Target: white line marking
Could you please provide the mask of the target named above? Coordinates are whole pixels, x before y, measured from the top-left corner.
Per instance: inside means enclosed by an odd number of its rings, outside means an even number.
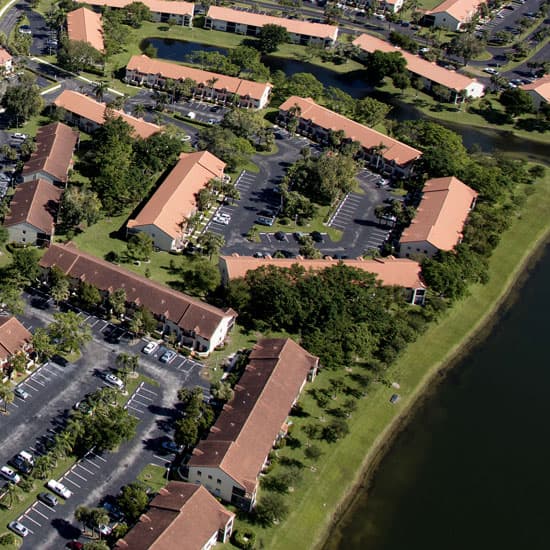
[[[77,466],[85,471],[91,475],[95,475],[95,473],[90,470],[89,470],[86,468],[80,463],[78,463]]]
[[[33,507],[33,511],[38,514],[42,517],[46,519],[49,519],[48,516],[47,516],[38,510],[37,511],[36,507]],[[49,509],[53,511],[51,508]]]
[[[146,412],[138,408],[134,407],[129,404],[128,404],[126,408],[129,409],[135,410],[136,411],[140,413],[143,413]]]
[[[93,456],[104,462],[107,462],[107,460],[96,454],[91,451],[90,450],[90,454],[89,452],[88,454]]]
[[[87,458],[83,459],[85,460],[91,464],[93,466],[98,469],[101,469],[101,467],[96,464],[89,459]]]
[[[144,387],[140,387],[139,389],[140,393],[142,391],[149,393],[153,395],[158,396],[158,394],[157,393],[150,390]]]
[[[45,503],[41,501],[37,501],[36,505],[37,504],[40,504],[44,506],[49,510],[53,512],[55,512],[55,510],[51,507]],[[36,510],[34,511],[38,511],[35,508],[35,507],[32,508]],[[44,517],[46,517],[45,515]]]
[[[25,513],[25,518],[29,520],[34,523],[40,527],[42,526],[42,525],[26,514]]]
[[[81,488],[78,484],[74,482],[66,476],[70,474],[68,474],[62,479],[69,482],[78,488],[81,489]],[[70,471],[69,473],[71,473]]]
[[[85,478],[79,474],[78,474],[74,469],[70,471],[70,473],[76,476],[86,482],[88,481],[87,478]]]
[[[153,456],[158,459],[166,463],[168,463],[172,462],[172,461],[163,457],[161,457],[157,455],[154,454]]]

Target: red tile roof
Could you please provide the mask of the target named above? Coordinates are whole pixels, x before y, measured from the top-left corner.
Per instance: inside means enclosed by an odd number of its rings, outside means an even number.
[[[526,91],[534,91],[538,93],[546,102],[550,102],[550,74],[549,74],[531,83],[521,86],[522,89]]]
[[[182,233],[182,222],[196,211],[196,194],[207,185],[212,178],[223,178],[225,163],[207,151],[189,153],[181,153],[179,161],[140,212],[136,218],[128,221],[127,228],[134,228],[146,225],[154,225],[176,240]]]
[[[7,62],[13,59],[11,55],[4,48],[0,47],[0,65],[4,66]]]
[[[64,90],[54,101],[55,105],[86,119],[101,125],[105,122],[105,116],[107,108],[106,104],[100,103],[87,96],[71,90]],[[119,116],[133,128],[136,135],[144,139],[162,130],[161,127],[143,120],[127,114],[123,111],[112,109],[113,116]]]
[[[317,23],[313,23],[296,19],[290,19],[265,15],[218,6],[210,6],[206,17],[216,20],[255,26],[260,28],[268,24],[277,25],[286,28],[289,33],[314,37],[336,41],[338,33],[338,27],[330,25]]]
[[[202,550],[211,537],[219,531],[225,531],[226,525],[234,518],[235,514],[229,511],[221,504],[202,486],[176,481],[170,481],[165,488],[161,489],[139,521],[114,547],[119,550]]]
[[[25,163],[22,173],[24,177],[39,172],[44,172],[50,175],[56,180],[65,183],[68,177],[68,172],[72,163],[72,157],[79,135],[77,131],[62,123],[57,122],[40,127],[37,132],[36,139],[36,149],[31,155],[30,160]]]
[[[310,370],[318,366],[318,358],[310,354],[291,339],[266,338],[259,341],[249,356],[249,362],[235,389],[235,396],[224,408],[206,439],[200,442],[189,462],[189,467],[218,467],[252,493],[256,487],[257,479],[266,458],[287,417],[292,406],[298,396]]]
[[[446,0],[431,10],[425,12],[428,14],[435,14],[443,12],[446,12],[459,22],[467,22],[477,10],[481,4],[486,3],[486,0]]]
[[[64,245],[52,244],[39,262],[42,267],[49,268],[56,266],[70,277],[88,282],[101,290],[111,292],[117,289],[125,289],[127,301],[143,307],[158,316],[163,316],[187,332],[193,332],[208,340],[212,337],[222,321],[230,317],[236,317],[236,313],[230,309],[225,311],[160,284],[79,250],[71,243]]]
[[[478,193],[453,176],[433,179],[427,181],[423,190],[423,196],[414,219],[409,227],[403,231],[400,243],[406,243],[426,241],[441,250],[451,250],[458,242],[462,234],[463,228],[474,200]]]
[[[373,273],[382,284],[390,286],[394,285],[413,289],[426,287],[421,278],[421,268],[418,262],[404,258],[387,257],[370,260],[356,259],[337,260],[333,259],[312,259],[296,258],[292,259],[280,258],[257,258],[246,256],[234,255],[230,256],[221,256],[222,272],[225,268],[229,280],[244,277],[248,271],[264,266],[269,265],[285,268],[289,268],[297,264],[308,270],[320,270],[341,264]]]
[[[268,83],[261,83],[202,70],[194,68],[149,58],[147,55],[133,55],[127,66],[127,70],[136,71],[142,74],[160,75],[165,78],[169,78],[175,80],[182,80],[189,78],[202,85],[209,86],[209,82],[215,81],[215,89],[220,90],[225,90],[243,97],[247,96],[253,99],[260,100],[265,94],[266,88],[271,89],[272,85]]]
[[[353,44],[370,53],[377,51],[388,52],[397,52],[401,53],[407,63],[407,69],[413,73],[453,90],[460,92],[466,89],[473,84],[477,83],[477,80],[463,75],[455,71],[449,70],[442,67],[421,57],[400,49],[385,41],[366,33],[361,35],[353,41]]]
[[[23,183],[17,186],[10,204],[10,212],[5,216],[4,226],[9,227],[25,223],[29,224],[41,232],[51,236],[54,232],[54,227],[58,205],[63,191],[49,182],[42,179],[38,179]]]
[[[300,118],[311,121],[318,126],[335,131],[343,131],[346,137],[360,143],[365,149],[369,150],[381,145],[385,147],[380,154],[388,161],[393,161],[398,165],[403,166],[417,159],[422,155],[421,151],[400,142],[373,129],[351,120],[337,113],[319,105],[310,98],[305,99],[297,96],[291,96],[278,108],[283,111],[287,111],[296,105],[300,108]]]
[[[100,52],[104,52],[104,46],[102,20],[101,15],[83,7],[67,13],[67,32],[69,40],[86,42]]]
[[[174,15],[186,15],[193,16],[194,12],[194,3],[192,3],[176,0],[139,0],[144,4],[154,13],[164,13]],[[132,3],[135,0],[87,0],[86,3],[95,6],[104,6],[114,8],[122,8]]]
[[[0,361],[5,361],[12,355],[23,350],[31,341],[32,335],[14,316],[0,316]]]

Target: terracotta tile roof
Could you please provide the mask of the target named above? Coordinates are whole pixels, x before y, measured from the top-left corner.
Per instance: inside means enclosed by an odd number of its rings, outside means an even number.
[[[105,120],[106,105],[98,102],[89,97],[77,92],[70,90],[64,90],[54,101],[55,105],[75,114],[92,121],[99,125],[103,124]],[[123,111],[112,109],[113,114],[120,117],[134,129],[136,135],[144,139],[162,130],[161,127],[143,120],[127,114]]]
[[[139,521],[114,547],[119,550],[125,549],[132,550],[202,550],[211,537],[220,530],[225,531],[226,524],[234,518],[235,514],[229,511],[221,504],[202,486],[176,481],[170,481],[166,487],[161,489]]]
[[[37,132],[36,139],[36,149],[31,155],[30,160],[25,163],[22,173],[24,177],[39,172],[44,172],[50,175],[56,180],[65,183],[68,177],[68,172],[72,163],[72,157],[74,149],[78,140],[79,132],[62,123],[58,122],[40,127]]]
[[[209,81],[215,80],[215,89],[220,90],[225,90],[243,97],[247,96],[254,99],[259,100],[265,95],[266,88],[271,89],[272,85],[268,83],[261,83],[230,76],[220,74],[150,58],[144,54],[132,56],[127,66],[127,70],[137,71],[142,74],[160,75],[165,78],[169,78],[175,80],[182,80],[189,78],[200,84],[207,86]]]
[[[548,74],[543,77],[531,83],[521,86],[522,89],[526,91],[534,91],[538,93],[546,102],[550,102],[550,74]]]
[[[181,227],[182,221],[192,215],[196,210],[196,195],[211,179],[223,177],[225,163],[207,151],[189,153],[182,153],[178,162],[144,207],[136,218],[128,221],[127,228],[134,228],[146,225],[154,225],[175,239],[181,236],[182,231]]]
[[[177,0],[140,0],[144,4],[153,12],[158,13],[163,13],[175,15],[186,15],[193,16],[194,12],[194,3],[185,2]],[[93,6],[104,6],[114,8],[122,8],[132,3],[135,0],[87,0],[86,3]]]
[[[337,113],[317,104],[310,98],[305,99],[297,96],[291,96],[278,108],[284,112],[296,105],[301,108],[300,117],[305,120],[310,120],[315,124],[323,128],[335,131],[342,130],[347,138],[357,141],[367,150],[383,145],[386,146],[380,154],[388,161],[393,161],[398,165],[405,165],[413,161],[422,155],[421,151],[400,142],[373,129],[351,120]]]
[[[1,65],[5,65],[8,61],[12,60],[13,58],[4,48],[0,47],[0,63]]]
[[[86,42],[100,52],[104,52],[104,46],[102,20],[101,15],[83,7],[67,13],[67,31],[69,40]]]
[[[236,313],[230,309],[225,311],[160,284],[79,250],[71,242],[65,245],[52,244],[39,262],[42,267],[49,268],[55,265],[66,274],[75,279],[86,281],[101,290],[111,292],[120,288],[125,290],[128,302],[141,306],[158,316],[162,316],[179,326],[182,330],[194,333],[209,340],[223,320],[229,317],[236,317]]]
[[[435,14],[445,12],[452,16],[455,19],[460,22],[466,22],[475,14],[480,5],[487,2],[484,0],[446,0],[434,8],[426,12],[428,14]]]
[[[453,176],[427,180],[423,190],[423,196],[414,219],[409,227],[403,231],[400,243],[407,243],[423,241],[427,241],[440,250],[451,250],[458,242],[462,234],[463,228],[473,202],[478,193]]]
[[[291,339],[272,339],[267,338],[259,341],[249,356],[249,362],[235,389],[234,398],[224,408],[206,439],[200,442],[189,462],[189,467],[218,467],[243,486],[250,492],[254,491],[261,468],[295,401],[310,370],[318,366],[318,358],[310,354]]]
[[[278,267],[287,268],[297,264],[308,270],[319,270],[341,264],[373,273],[382,284],[390,286],[395,285],[407,288],[425,288],[420,275],[422,269],[417,262],[404,258],[387,257],[370,260],[356,259],[337,260],[333,259],[310,259],[296,258],[292,259],[280,258],[257,258],[246,256],[233,255],[220,257],[222,268],[226,270],[229,280],[244,277],[248,271],[267,265],[273,265]]]
[[[23,350],[31,341],[32,335],[14,316],[0,316],[0,361],[5,361],[12,355]]]
[[[353,44],[370,53],[375,51],[390,52],[397,52],[401,53],[407,63],[407,69],[411,72],[453,90],[459,92],[478,82],[477,80],[463,75],[455,71],[446,69],[417,55],[415,55],[394,46],[390,43],[365,33],[361,35],[353,41]]]
[[[276,25],[284,27],[290,33],[314,37],[336,41],[338,33],[338,27],[326,24],[314,23],[294,19],[290,19],[265,15],[216,6],[210,6],[207,15],[207,17],[212,19],[240,24],[252,25],[260,28],[268,24]]]
[[[10,212],[5,216],[4,226],[9,227],[24,223],[30,224],[39,231],[48,235],[52,235],[54,231],[54,227],[58,205],[63,191],[49,182],[42,179],[38,179],[23,183],[17,186],[10,204]]]

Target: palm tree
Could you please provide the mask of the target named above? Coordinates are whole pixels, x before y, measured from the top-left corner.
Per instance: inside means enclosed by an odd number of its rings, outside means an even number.
[[[103,81],[98,83],[97,83],[93,90],[94,95],[97,100],[101,102],[103,102],[104,96],[107,91],[109,86],[107,82]]]
[[[71,433],[67,430],[64,430],[55,436],[55,445],[53,449],[53,452],[60,455],[62,457],[67,457],[73,449],[74,443]]]
[[[211,100],[215,99],[214,98],[215,87],[214,89],[214,87],[216,83],[217,83],[219,79],[215,77],[213,77],[205,82],[210,89],[211,91]]]
[[[7,499],[6,507],[11,510],[13,504],[19,500],[20,488],[16,484],[9,482],[5,488],[6,492],[3,498]]]
[[[133,114],[135,117],[142,118],[145,112],[145,107],[140,103],[139,103],[135,105],[133,109]]]
[[[4,405],[4,412],[7,412],[7,405],[12,403],[14,400],[14,394],[12,390],[9,386],[4,385],[0,385],[0,400],[2,400]]]

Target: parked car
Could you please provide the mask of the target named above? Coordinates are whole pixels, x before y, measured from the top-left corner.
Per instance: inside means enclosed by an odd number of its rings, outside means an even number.
[[[29,135],[22,133],[17,132],[11,135],[11,137],[12,139],[17,140],[25,140],[29,137],[27,136]]]
[[[192,111],[191,111],[187,113],[187,117],[192,120],[196,119],[196,113]]]
[[[123,389],[124,388],[124,384],[121,379],[111,373],[106,373],[104,377],[105,382],[119,389]]]
[[[210,112],[216,113],[220,111],[221,109],[221,107],[216,105],[210,108]]]
[[[166,440],[161,443],[161,447],[165,450],[171,453],[179,453],[183,451],[184,446],[182,445],[177,445],[174,441],[170,440]]]
[[[29,531],[24,525],[17,521],[13,521],[8,524],[8,528],[14,532],[22,537],[26,537],[29,533]]]
[[[38,499],[52,508],[58,505],[58,500],[55,496],[48,492],[42,492],[38,494]]]
[[[65,486],[61,483],[57,481],[52,479],[47,482],[46,487],[50,490],[57,495],[63,497],[61,498],[67,499],[71,497],[73,493]]]
[[[84,544],[76,540],[72,540],[74,541],[69,541],[64,547],[70,550],[83,550],[84,548]]]
[[[314,242],[321,243],[325,240],[324,239],[323,234],[318,231],[314,231],[310,233],[310,235]]]
[[[18,397],[23,400],[25,400],[29,398],[30,396],[30,394],[20,387],[16,387],[14,390],[14,395]]]
[[[113,501],[107,500],[101,505],[108,513],[113,520],[118,521],[123,521],[125,517],[124,514],[113,499]]]
[[[165,363],[169,363],[175,358],[177,354],[173,351],[171,350],[167,350],[159,357],[160,362]]]
[[[280,241],[286,241],[287,239],[287,238],[285,233],[281,231],[277,231],[274,235],[275,239],[279,240]]]
[[[4,478],[13,483],[18,484],[21,480],[20,476],[12,469],[7,466],[2,466],[0,469],[0,473]]]
[[[147,343],[142,350],[143,354],[150,355],[156,351],[159,346],[158,343],[152,341],[148,343]]]
[[[21,457],[19,455],[15,455],[13,458],[8,461],[8,463],[22,473],[26,475],[30,474],[32,470],[32,465],[27,462]]]
[[[499,73],[497,70],[491,67],[485,67],[484,69],[483,67],[483,72],[493,75],[498,75]]]

